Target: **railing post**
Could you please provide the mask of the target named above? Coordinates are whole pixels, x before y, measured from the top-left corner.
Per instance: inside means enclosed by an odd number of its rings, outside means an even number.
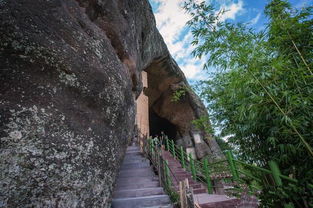
[[[149,154],[153,153],[152,152],[152,139],[149,138],[148,140],[149,146]]]
[[[226,155],[230,168],[231,172],[233,176],[233,180],[237,181],[239,180],[239,176],[234,160],[233,156],[231,152],[232,151],[228,151],[227,150]]]
[[[185,157],[183,148],[184,147],[180,146],[180,152],[181,160],[182,168],[186,169],[185,161]]]
[[[278,166],[276,162],[274,161],[269,161],[269,166],[271,170],[274,181],[275,182],[277,186],[282,186],[282,181],[280,177],[280,171]]]
[[[151,144],[151,148],[152,152],[151,150],[152,154],[154,153],[154,149],[155,143],[154,145],[155,140],[153,139],[152,138]]]
[[[212,185],[211,181],[209,168],[208,165],[208,160],[206,157],[203,161],[203,165],[204,173],[206,178],[207,186],[208,193],[211,194],[213,193]]]
[[[269,161],[269,166],[271,170],[274,181],[277,186],[283,186],[282,180],[280,176],[281,174],[278,164],[274,161]],[[294,208],[293,202],[292,204],[291,202],[287,204],[285,202],[284,207],[285,208]]]
[[[169,171],[168,162],[169,161],[165,160],[165,170],[166,180],[166,184],[169,186],[167,187],[171,187],[170,172]]]
[[[169,144],[170,150],[169,152],[173,155],[173,145],[172,140],[169,140]]]
[[[159,151],[157,155],[158,166],[157,169],[158,167],[158,172],[159,182],[161,186],[162,184],[162,177],[161,174],[162,176],[161,170],[162,172],[161,167],[162,169],[162,163],[161,165],[162,161],[162,158],[160,157],[162,157]]]
[[[192,157],[191,153],[189,153],[189,157],[190,161],[189,160],[190,164],[190,167],[192,174],[193,179],[196,180],[196,171],[194,161]]]
[[[175,145],[173,140],[171,140],[172,148],[172,153],[175,160],[176,158]]]

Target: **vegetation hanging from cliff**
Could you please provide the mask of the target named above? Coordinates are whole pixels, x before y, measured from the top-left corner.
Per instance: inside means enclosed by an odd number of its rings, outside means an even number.
[[[248,24],[239,23],[237,24],[226,21],[220,21],[224,11],[216,12],[214,5],[209,5],[203,2],[198,4],[191,0],[185,3],[184,9],[191,14],[192,18],[188,23],[192,30],[194,39],[192,44],[196,46],[193,55],[199,58],[204,56],[208,59],[203,69],[209,70],[213,66],[216,70],[211,78],[200,83],[201,95],[206,101],[211,113],[212,123],[222,128],[222,135],[227,136],[231,135],[229,142],[240,149],[238,156],[247,161],[263,166],[267,166],[269,160],[274,160],[279,163],[282,173],[298,179],[301,183],[296,187],[285,187],[279,194],[263,192],[263,207],[279,207],[281,200],[290,200],[298,207],[309,207],[309,202],[313,200],[313,194],[307,185],[313,182],[313,153],[312,149],[313,143],[313,75],[312,71],[313,65],[313,7],[307,7],[300,10],[293,9],[286,0],[273,0],[266,6],[265,13],[269,19],[266,29],[258,32],[250,28]]]

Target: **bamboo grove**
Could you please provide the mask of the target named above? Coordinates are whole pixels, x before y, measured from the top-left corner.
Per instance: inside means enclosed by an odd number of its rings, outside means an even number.
[[[228,142],[233,148],[238,158],[252,164],[267,168],[268,162],[272,160],[277,161],[282,173],[299,181],[296,185],[291,186],[287,185],[274,192],[268,191],[264,186],[261,195],[262,207],[281,207],[282,201],[290,201],[297,207],[313,207],[313,190],[309,188],[309,184],[313,184],[313,95],[313,7],[309,6],[299,9],[292,8],[289,2],[284,0],[270,0],[264,11],[268,19],[264,29],[256,31],[247,23],[236,23],[223,20],[222,16],[227,11],[221,10],[217,11],[214,2],[208,3],[189,0],[185,3],[184,8],[192,17],[187,24],[192,31],[195,48],[193,55],[198,58],[206,58],[206,63],[203,68],[210,73],[210,78],[199,83],[197,87],[209,110],[211,122],[221,129],[221,136],[228,136]]]

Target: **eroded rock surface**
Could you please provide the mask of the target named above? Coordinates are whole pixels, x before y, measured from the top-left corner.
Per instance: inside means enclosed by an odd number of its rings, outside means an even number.
[[[178,145],[181,145],[187,149],[187,152],[192,154],[199,159],[209,155],[211,160],[219,159],[223,156],[219,147],[215,140],[206,129],[202,128],[203,125],[210,125],[206,123],[208,116],[206,109],[197,95],[193,92],[184,75],[174,60],[169,55],[162,58],[156,59],[144,70],[148,72],[148,88],[143,90],[149,98],[149,109],[152,114],[150,112],[150,124],[153,129],[151,133],[160,132],[165,129],[165,133],[171,137]],[[160,125],[158,124],[166,121],[167,125],[171,125],[171,129],[169,132],[167,128],[153,128],[155,124]],[[177,100],[173,99],[176,92],[181,90],[183,91]],[[152,118],[156,115],[162,119],[157,122]],[[172,129],[176,129],[173,132]]]
[[[206,139],[207,135],[200,131],[203,146],[192,141],[193,132],[198,131],[188,122],[205,114],[204,107],[192,91],[188,92],[187,98],[175,106],[170,102],[171,88],[178,84],[187,85],[186,79],[170,55],[163,40],[155,26],[155,21],[148,0],[120,0],[116,1],[102,0],[0,0],[0,144],[0,207],[109,207],[113,185],[119,164],[123,156],[135,122],[135,111],[134,100],[142,90],[140,74],[143,69],[152,75],[148,78],[161,83],[152,85],[150,90],[156,91],[152,96],[151,106],[158,114],[177,126],[180,137],[176,140],[187,147],[196,145],[196,152],[199,158],[206,154],[218,154],[214,141]],[[178,111],[168,112],[174,108]]]

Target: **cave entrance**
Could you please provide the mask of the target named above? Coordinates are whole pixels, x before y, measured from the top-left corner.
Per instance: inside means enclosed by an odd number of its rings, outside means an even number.
[[[163,110],[169,106],[162,104],[167,103],[170,95],[172,94],[168,92],[171,84],[180,81],[175,77],[165,68],[172,63],[165,63],[167,59],[161,58],[154,61],[146,68],[142,72],[141,80],[143,85],[143,90],[140,95],[136,100],[137,108],[136,122],[139,132],[141,136],[160,136],[163,130],[165,135],[167,135],[169,139],[176,140],[179,135],[178,127],[172,123],[170,119],[173,112],[175,115],[175,111],[168,113],[162,114]],[[159,109],[160,112],[155,110],[153,109]]]
[[[166,119],[159,116],[154,110],[150,108],[149,111],[149,124],[150,135],[153,137],[157,136],[161,136],[161,132],[163,131],[165,135],[167,135],[169,139],[175,140],[177,134],[177,130],[175,125],[170,122]]]

